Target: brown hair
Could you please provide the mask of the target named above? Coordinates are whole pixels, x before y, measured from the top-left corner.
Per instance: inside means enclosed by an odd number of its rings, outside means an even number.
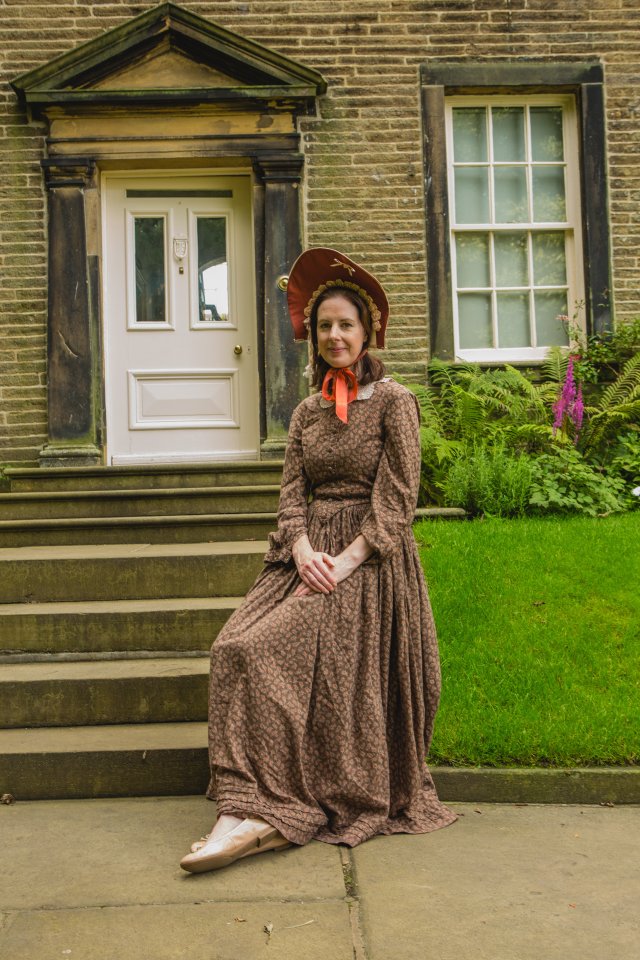
[[[318,354],[317,337],[317,317],[319,306],[328,299],[342,296],[355,306],[365,331],[365,346],[368,346],[372,328],[371,318],[368,307],[358,293],[346,287],[339,287],[335,286],[323,291],[314,302],[310,316],[310,334],[313,347],[313,354],[315,367],[314,386],[321,388],[325,375],[331,366]],[[364,385],[381,379],[385,373],[384,363],[367,352],[364,356],[353,365],[353,371],[359,384]]]

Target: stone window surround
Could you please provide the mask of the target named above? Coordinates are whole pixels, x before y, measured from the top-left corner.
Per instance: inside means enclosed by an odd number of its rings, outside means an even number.
[[[611,328],[611,276],[603,70],[598,61],[574,63],[556,62],[487,60],[475,62],[431,62],[421,67],[421,90],[426,211],[427,267],[431,355],[447,361],[455,361],[449,230],[449,206],[445,128],[445,97],[450,95],[483,94],[569,93],[575,96],[579,121],[579,136],[583,230],[585,309],[587,334],[602,332]]]

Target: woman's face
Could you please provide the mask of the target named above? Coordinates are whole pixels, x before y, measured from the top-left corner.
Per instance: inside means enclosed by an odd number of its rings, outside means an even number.
[[[363,349],[366,337],[366,331],[360,319],[356,306],[344,296],[338,295],[324,300],[320,305],[317,312],[317,337],[318,353],[332,367],[343,368],[353,364]]]

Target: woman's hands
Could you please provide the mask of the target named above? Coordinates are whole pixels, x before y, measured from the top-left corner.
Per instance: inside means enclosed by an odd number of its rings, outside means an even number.
[[[308,587],[307,593],[313,592],[330,593],[338,583],[333,574],[334,558],[325,552],[314,551],[307,536],[303,535],[293,544],[292,553],[300,578],[303,582],[300,586]]]
[[[294,543],[292,552],[302,583],[296,588],[293,595],[297,597],[310,595],[315,592],[328,594],[334,590],[338,583],[345,579],[372,554],[373,550],[364,537],[360,535],[344,550],[334,557],[327,553],[314,551],[306,534]]]

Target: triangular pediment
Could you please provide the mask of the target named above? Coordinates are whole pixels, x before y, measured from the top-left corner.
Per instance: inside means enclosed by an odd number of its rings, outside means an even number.
[[[206,64],[192,59],[174,50],[169,49],[163,52],[157,52],[140,62],[136,62],[102,79],[90,88],[97,90],[124,90],[217,88],[236,87],[242,85],[241,81]]]
[[[298,106],[309,106],[327,87],[320,74],[255,42],[227,30],[172,3],[163,4],[17,78],[12,85],[21,98],[32,108],[40,109],[52,105],[174,102],[179,101],[196,102],[222,100],[284,100]]]

